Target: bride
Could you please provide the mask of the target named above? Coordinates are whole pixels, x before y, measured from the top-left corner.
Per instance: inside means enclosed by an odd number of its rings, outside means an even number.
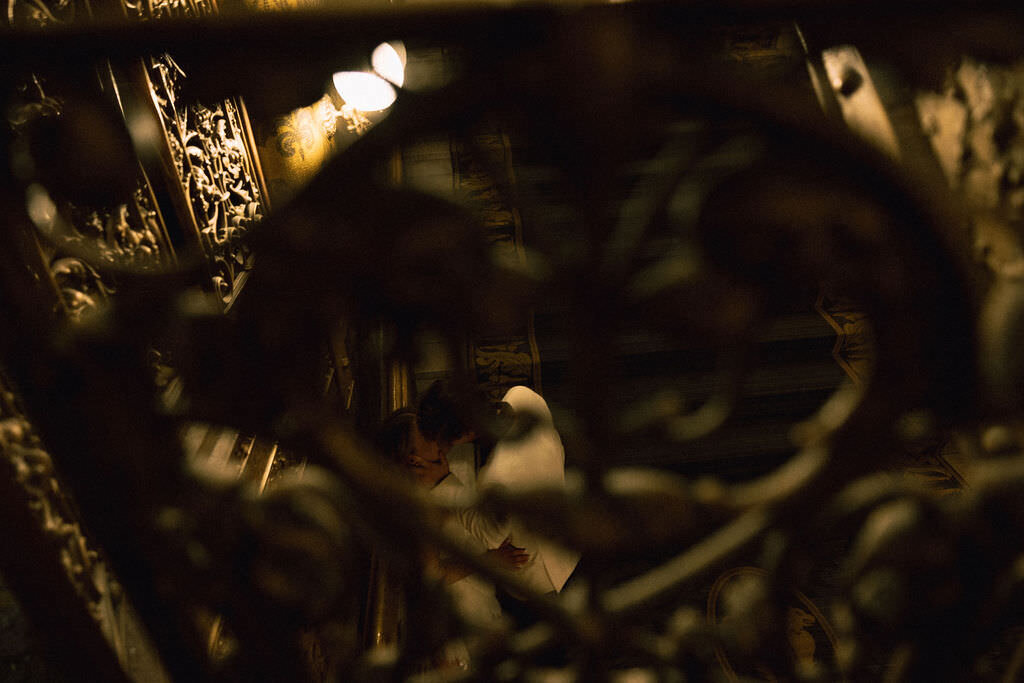
[[[442,507],[454,507],[463,496],[465,486],[450,469],[447,456],[450,445],[426,439],[419,430],[415,409],[404,408],[396,411],[385,420],[378,433],[377,449],[403,467],[419,485],[429,490],[429,496]],[[494,587],[455,558],[428,549],[423,560],[427,577],[444,585],[460,618],[468,624],[472,632],[485,633],[506,628],[508,624],[496,597]],[[482,540],[470,533],[456,513],[446,511],[440,519],[441,529],[465,550],[478,555],[488,554],[500,564],[512,570],[520,570],[528,560],[526,552],[506,539],[497,548],[489,549]],[[438,667],[470,668],[469,648],[463,640],[448,642],[438,659]]]

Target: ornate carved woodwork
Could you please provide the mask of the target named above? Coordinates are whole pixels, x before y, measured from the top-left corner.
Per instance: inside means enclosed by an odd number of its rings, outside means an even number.
[[[29,162],[39,169],[37,182],[28,186],[26,198],[34,207],[33,219],[40,234],[40,246],[67,311],[77,318],[85,311],[98,309],[117,287],[117,277],[108,269],[129,269],[152,273],[174,262],[174,254],[148,179],[140,169],[135,169],[130,189],[124,193],[123,202],[110,205],[87,205],[78,199],[64,196],[61,190],[64,181],[49,182],[53,176],[46,164],[80,164],[85,168],[102,160],[85,157],[55,160],[36,158]],[[88,125],[89,117],[76,118],[76,107],[90,107],[75,96],[70,99],[44,91],[44,77],[33,73],[19,89],[22,95],[18,104],[8,115],[17,132],[19,143],[30,149],[61,144],[46,137],[52,135],[64,143],[68,133],[63,132],[69,124]],[[104,81],[102,76],[97,76],[97,86]],[[115,85],[107,79],[108,90]],[[101,115],[96,110],[88,115]]]
[[[83,72],[84,83],[66,83],[59,72],[45,69],[28,74],[23,82],[13,86],[18,94],[7,113],[23,158],[33,157],[18,180],[37,182],[28,185],[26,199],[36,212],[29,211],[39,233],[29,260],[38,257],[48,277],[37,278],[39,303],[47,302],[51,291],[59,297],[61,310],[74,322],[104,309],[121,288],[119,273],[156,273],[176,264],[176,257],[148,175],[139,167],[122,169],[133,178],[134,189],[120,192],[121,203],[97,202],[87,192],[64,196],[64,188],[72,189],[95,168],[97,178],[106,178],[102,146],[90,150],[88,136],[102,131],[113,111],[120,115],[121,96],[135,85],[119,78],[105,62]],[[31,443],[31,448],[3,441],[3,455],[12,463],[17,481],[29,497],[43,530],[58,544],[64,569],[126,671],[146,679],[159,680],[165,675],[116,579],[81,529],[76,508],[66,499],[50,458],[22,414],[4,421],[10,427],[19,426]],[[238,149],[242,123],[236,102],[227,102],[213,112],[198,106],[189,114],[199,123],[183,147],[198,167],[198,157],[205,154],[208,164],[217,164],[233,197],[246,194],[238,165],[245,164],[250,175],[253,162]],[[223,282],[234,283],[242,267],[239,249],[216,244],[219,237],[257,218],[252,210],[240,220],[227,221],[206,252],[215,274],[211,287]],[[10,3],[8,19],[12,25],[47,26],[75,21],[75,6],[62,2],[49,7],[42,3]],[[124,3],[125,14],[143,20],[196,15],[216,10],[212,3],[168,3]],[[100,112],[88,98],[105,102],[108,110]],[[69,156],[50,159],[48,146]],[[194,181],[209,199],[213,188]],[[62,177],[63,168],[82,169],[69,175],[70,180]],[[117,117],[112,126],[125,127],[125,121]],[[171,194],[187,192],[186,187],[174,187]],[[68,148],[77,138],[86,144]],[[215,173],[209,166],[196,174]]]
[[[55,550],[68,580],[122,666],[127,670],[140,671],[139,660],[149,655],[149,645],[138,632],[138,625],[119,583],[112,575],[96,544],[83,531],[78,511],[70,499],[39,436],[25,416],[7,378],[0,375],[0,455],[5,459],[4,476],[12,471],[14,482],[27,498],[29,510],[44,542]],[[159,668],[149,668],[147,674],[158,675]],[[9,609],[4,618],[11,618]]]
[[[180,187],[181,196],[178,205],[194,248],[200,249],[210,267],[213,290],[227,306],[235,298],[250,265],[251,255],[246,244],[246,235],[251,228],[262,219],[265,208],[264,194],[251,159],[248,128],[238,101],[226,99],[209,108],[199,103],[188,103],[179,100],[181,84],[186,75],[168,54],[146,59],[146,77],[167,145],[175,190]]]
[[[130,19],[143,21],[189,17],[197,17],[211,15],[217,13],[217,4],[215,0],[121,0],[121,5],[124,11],[125,16]]]
[[[147,178],[138,167],[122,169],[135,189],[116,193],[115,201],[88,205],[62,192],[61,167],[75,166],[71,178],[82,178],[91,170],[104,179],[104,159],[84,154],[53,158],[47,148],[67,144],[73,123],[83,124],[101,111],[82,99],[82,89],[68,83],[54,70],[25,71],[22,82],[4,84],[18,93],[6,113],[23,169],[18,174],[36,233],[32,233],[28,223],[17,227],[25,232],[7,244],[23,243],[24,266],[34,274],[32,291],[25,293],[51,314],[76,322],[104,308],[119,284],[109,268],[151,273],[173,262],[174,256]],[[99,659],[108,646],[124,671],[161,681],[163,673],[127,597],[95,541],[83,528],[80,515],[41,438],[20,408],[11,383],[1,376],[3,437],[0,441],[0,454],[5,460],[4,476],[13,471],[14,482],[26,498],[46,544],[56,551],[69,581],[106,643],[83,637],[82,646],[96,648]],[[45,28],[76,20],[75,4],[63,3],[10,3],[8,23]],[[113,81],[104,79],[101,67],[84,75],[96,84],[89,95],[99,101],[110,94]],[[76,606],[66,604],[71,624]],[[101,145],[91,151],[99,156],[105,152]],[[90,8],[77,8],[84,17]],[[36,557],[40,566],[49,558]],[[65,595],[56,585],[54,595]],[[46,627],[45,619],[34,626]],[[39,566],[42,575],[52,576]]]
[[[99,586],[92,582],[98,562],[95,549],[89,549],[71,505],[62,492],[50,457],[43,448],[39,438],[24,415],[17,407],[17,399],[5,381],[0,387],[1,408],[0,413],[0,439],[4,454],[14,465],[18,483],[29,493],[33,500],[31,507],[37,516],[43,532],[62,548],[61,554],[68,574],[77,589],[98,618],[101,611],[100,602],[112,586]]]

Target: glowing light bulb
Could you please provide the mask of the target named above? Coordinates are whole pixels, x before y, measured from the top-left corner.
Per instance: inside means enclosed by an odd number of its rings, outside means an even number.
[[[371,64],[374,70],[382,77],[398,87],[402,86],[404,82],[404,70],[406,61],[404,45],[400,42],[394,43],[382,43],[375,48],[371,57]]]
[[[391,106],[397,97],[394,87],[382,78],[373,74],[364,72],[336,72],[332,78],[334,87],[346,104],[358,110],[368,112],[381,111]]]
[[[395,88],[403,86],[406,55],[404,44],[398,41],[391,43],[382,43],[373,50],[371,57],[372,72],[345,71],[335,73],[332,78],[335,89],[349,109],[364,112],[373,112],[385,110],[393,104],[397,96]]]

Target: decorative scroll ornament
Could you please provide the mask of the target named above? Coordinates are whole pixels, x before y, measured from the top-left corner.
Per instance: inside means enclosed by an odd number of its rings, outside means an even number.
[[[12,464],[18,482],[31,499],[30,507],[39,522],[42,533],[60,548],[60,555],[69,579],[102,629],[105,636],[124,662],[127,655],[120,634],[121,630],[115,616],[123,610],[123,592],[85,536],[74,511],[59,482],[50,456],[43,447],[37,434],[20,409],[17,399],[4,378],[0,375],[0,454]]]
[[[63,253],[91,255],[100,264],[127,266],[142,272],[157,270],[170,256],[157,212],[144,181],[140,181],[130,203],[118,205],[112,209],[79,208],[67,203],[63,210],[68,217],[60,233],[49,235],[55,249],[49,269],[71,318],[77,320],[85,313],[99,308],[117,288],[113,281],[103,279],[94,267],[86,260],[77,256],[64,256]]]
[[[119,205],[110,210],[98,209],[85,210],[71,207],[75,231],[66,238],[69,242],[78,243],[91,241],[90,247],[97,253],[102,262],[132,267],[137,270],[152,270],[163,263],[167,251],[161,237],[162,232],[155,204],[144,183],[140,182],[129,203]]]
[[[88,206],[76,204],[38,182],[29,187],[27,197],[30,215],[45,238],[43,246],[51,274],[68,312],[77,320],[85,311],[97,308],[117,286],[112,277],[101,278],[95,267],[113,265],[145,272],[156,270],[172,257],[159,213],[147,180],[141,173],[134,181],[134,189],[126,202],[109,206]],[[8,112],[8,120],[17,132],[19,142],[31,147],[33,137],[53,134],[48,124],[59,123],[75,105],[45,91],[43,78],[33,73],[20,89],[20,103]]]
[[[122,0],[122,6],[125,14],[130,18],[144,21],[158,19],[207,16],[217,12],[216,0]]]
[[[99,206],[76,205],[52,192],[44,176],[26,176],[30,183],[25,197],[29,214],[42,207],[44,216],[31,216],[40,229],[39,261],[31,266],[39,275],[34,295],[49,308],[57,303],[54,294],[60,297],[65,314],[73,322],[102,307],[117,288],[112,276],[101,276],[96,267],[103,265],[127,266],[142,271],[152,271],[173,257],[147,179],[139,173],[126,203]],[[150,647],[138,641],[139,624],[119,583],[80,524],[80,516],[59,479],[49,452],[22,410],[9,382],[0,374],[0,454],[17,485],[24,491],[32,513],[39,522],[39,532],[49,546],[56,548],[69,581],[123,665],[128,668]],[[45,73],[30,73],[17,87],[17,103],[5,111],[16,144],[29,151],[34,141],[52,145],[53,122],[72,128],[66,119],[81,103],[60,92],[50,92]],[[42,27],[75,20],[75,3],[62,1],[46,4],[41,2],[9,3],[8,22],[12,25]],[[88,165],[89,159],[63,159],[60,163]],[[46,270],[53,290],[44,286]]]
[[[68,23],[74,20],[76,13],[74,0],[55,0],[51,2],[44,0],[10,0],[7,7],[7,23],[12,26],[29,26],[44,27],[59,24]]]
[[[227,304],[237,292],[237,281],[249,266],[250,252],[243,239],[251,227],[262,219],[264,202],[244,141],[244,125],[237,105],[232,100],[223,100],[211,108],[198,104],[186,105],[178,100],[182,78],[186,75],[168,54],[146,60],[153,99],[166,135],[173,166],[184,192],[188,210],[194,221],[200,244],[213,270],[212,279],[216,291]]]

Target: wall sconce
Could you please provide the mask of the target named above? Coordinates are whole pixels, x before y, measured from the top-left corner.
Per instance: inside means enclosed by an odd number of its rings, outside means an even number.
[[[339,115],[346,120],[349,130],[358,133],[363,132],[372,124],[364,113],[378,112],[389,108],[397,98],[397,92],[395,88],[403,86],[406,61],[406,51],[401,41],[379,44],[374,50],[371,57],[372,71],[341,71],[333,74],[332,81],[335,90],[343,103],[341,110],[336,110]]]

